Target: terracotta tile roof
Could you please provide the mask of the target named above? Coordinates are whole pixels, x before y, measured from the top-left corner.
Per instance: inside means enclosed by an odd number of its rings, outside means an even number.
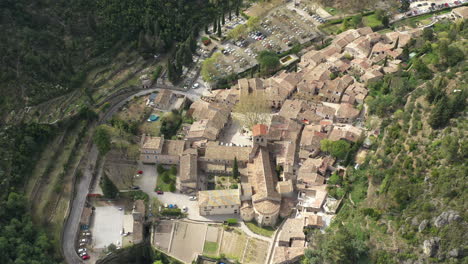
[[[301,205],[304,207],[309,208],[316,209],[316,210],[321,208],[325,201],[328,193],[326,185],[318,185],[316,186],[310,186],[307,191],[303,192],[301,197],[302,201]]]
[[[197,172],[198,168],[197,163],[197,155],[187,154],[183,154],[180,159],[180,170],[179,174],[180,180],[181,182],[185,182],[196,181],[197,179]]]
[[[253,193],[252,199],[255,210],[263,214],[270,214],[274,212],[279,211],[281,198],[275,188],[276,184],[276,176],[274,173],[268,151],[265,147],[260,147],[257,152],[253,160],[253,162],[248,164],[248,169],[249,181],[253,187]]]
[[[264,124],[256,124],[258,125],[254,125],[252,129],[252,134],[253,136],[257,136],[266,135],[268,130],[268,126]]]
[[[303,230],[304,228],[304,218],[287,218],[281,230],[281,232],[279,236],[279,242],[284,242],[289,243],[292,239],[301,240],[305,240],[305,235]]]
[[[200,191],[198,192],[199,202],[199,206],[203,207],[212,206],[218,207],[219,206],[226,206],[235,205],[240,206],[241,204],[239,193],[239,189],[230,189],[226,190],[216,190]]]
[[[314,214],[312,214],[308,216],[306,222],[308,226],[316,227],[320,228],[324,226],[324,224],[323,220],[321,216]]]
[[[167,155],[169,155],[178,156],[182,154],[185,148],[185,141],[181,140],[165,140],[163,146],[162,154]]]
[[[359,116],[360,111],[352,106],[351,104],[347,103],[341,103],[336,115],[337,118],[355,118]]]
[[[299,261],[300,259],[304,254],[305,248],[303,247],[276,247],[275,250],[273,261],[274,264],[278,264],[295,263]]]
[[[249,155],[251,151],[251,147],[229,146],[223,146],[219,145],[219,142],[208,142],[205,153],[205,158],[210,160],[214,160],[233,161],[235,157],[240,161],[249,161]]]
[[[153,149],[160,149],[163,142],[162,138],[160,137],[152,137],[146,136],[144,140],[142,148]]]

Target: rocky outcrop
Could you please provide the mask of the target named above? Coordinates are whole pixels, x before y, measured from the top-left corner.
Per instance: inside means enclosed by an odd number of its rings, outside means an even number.
[[[437,217],[436,217],[434,221],[434,225],[439,228],[451,223],[454,221],[458,221],[462,219],[461,218],[459,214],[457,212],[453,211],[447,211],[445,212],[444,212]]]
[[[420,223],[418,227],[418,231],[421,232],[428,226],[429,222],[429,221],[425,219],[426,220],[424,220]]]
[[[424,241],[423,244],[423,251],[425,255],[429,257],[433,257],[436,255],[439,248],[440,239],[439,237],[435,237]]]
[[[448,257],[451,258],[457,258],[462,256],[462,255],[459,249],[457,248],[450,250],[447,254]]]

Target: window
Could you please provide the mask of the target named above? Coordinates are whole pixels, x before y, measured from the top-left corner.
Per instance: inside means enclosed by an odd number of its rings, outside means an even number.
[[[228,208],[228,206],[225,206],[225,208]]]
[[[149,156],[147,154],[146,159],[149,159]]]

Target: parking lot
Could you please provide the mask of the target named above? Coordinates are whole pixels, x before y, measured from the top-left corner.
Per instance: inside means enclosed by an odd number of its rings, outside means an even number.
[[[197,201],[191,201],[189,195],[183,194],[178,191],[174,192],[164,192],[164,194],[159,195],[154,191],[156,184],[157,176],[156,165],[151,165],[141,164],[138,166],[138,170],[142,170],[144,173],[135,180],[135,184],[139,186],[141,190],[148,194],[150,198],[156,198],[163,204],[176,204],[180,208],[186,205],[187,209],[188,218],[193,220],[208,221],[222,221],[228,218],[239,218],[239,215],[215,215],[206,217],[199,214],[199,209]]]
[[[96,206],[96,210],[94,212],[94,220],[92,224],[91,228],[93,235],[93,239],[92,243],[93,247],[98,249],[107,247],[112,243],[117,246],[121,246],[122,242],[122,237],[120,233],[122,229],[123,225],[124,212],[115,206],[110,205],[108,206]]]
[[[287,4],[287,8],[273,9],[260,21],[258,25],[252,27],[247,30],[234,39],[228,39],[222,43],[215,40],[212,41],[219,51],[218,55],[214,56],[215,60],[212,71],[210,71],[210,79],[215,81],[231,74],[240,73],[258,64],[256,58],[261,51],[266,50],[278,53],[284,52],[292,48],[296,43],[303,44],[317,37],[319,33],[316,26],[327,21],[308,6],[298,8],[292,2]],[[245,17],[234,17],[231,21],[227,20],[226,24],[222,28],[223,35],[226,36],[235,28],[246,23]]]
[[[435,0],[427,1],[409,0],[410,4],[410,8],[407,12],[403,14],[399,14],[395,16],[395,19],[406,17],[404,16],[409,17],[423,14],[435,11],[446,8],[458,6],[468,2],[468,0]]]

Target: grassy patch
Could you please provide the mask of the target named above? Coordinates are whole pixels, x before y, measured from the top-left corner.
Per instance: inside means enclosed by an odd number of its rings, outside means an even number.
[[[365,26],[370,26],[368,27],[374,28],[383,26],[381,21],[377,18],[376,14],[374,14],[364,17],[363,18],[363,22]]]
[[[206,241],[204,245],[204,251],[203,249],[204,254],[211,256],[216,255],[218,248],[218,243],[214,242],[212,242]]]
[[[157,182],[156,187],[158,190],[166,191],[169,192],[170,190],[171,183],[170,185],[170,183],[166,183],[161,179],[163,178],[158,176],[157,178]],[[174,175],[173,178],[174,182],[176,179],[176,178]]]
[[[170,169],[166,169],[162,166],[158,164],[158,174],[156,186],[156,190],[169,191],[169,192],[174,191],[175,191],[175,187],[177,171],[176,167],[173,165]]]
[[[246,222],[246,226],[253,232],[259,235],[265,236],[267,237],[271,237],[275,231],[275,229],[271,227],[261,227],[256,224],[253,222]]]

